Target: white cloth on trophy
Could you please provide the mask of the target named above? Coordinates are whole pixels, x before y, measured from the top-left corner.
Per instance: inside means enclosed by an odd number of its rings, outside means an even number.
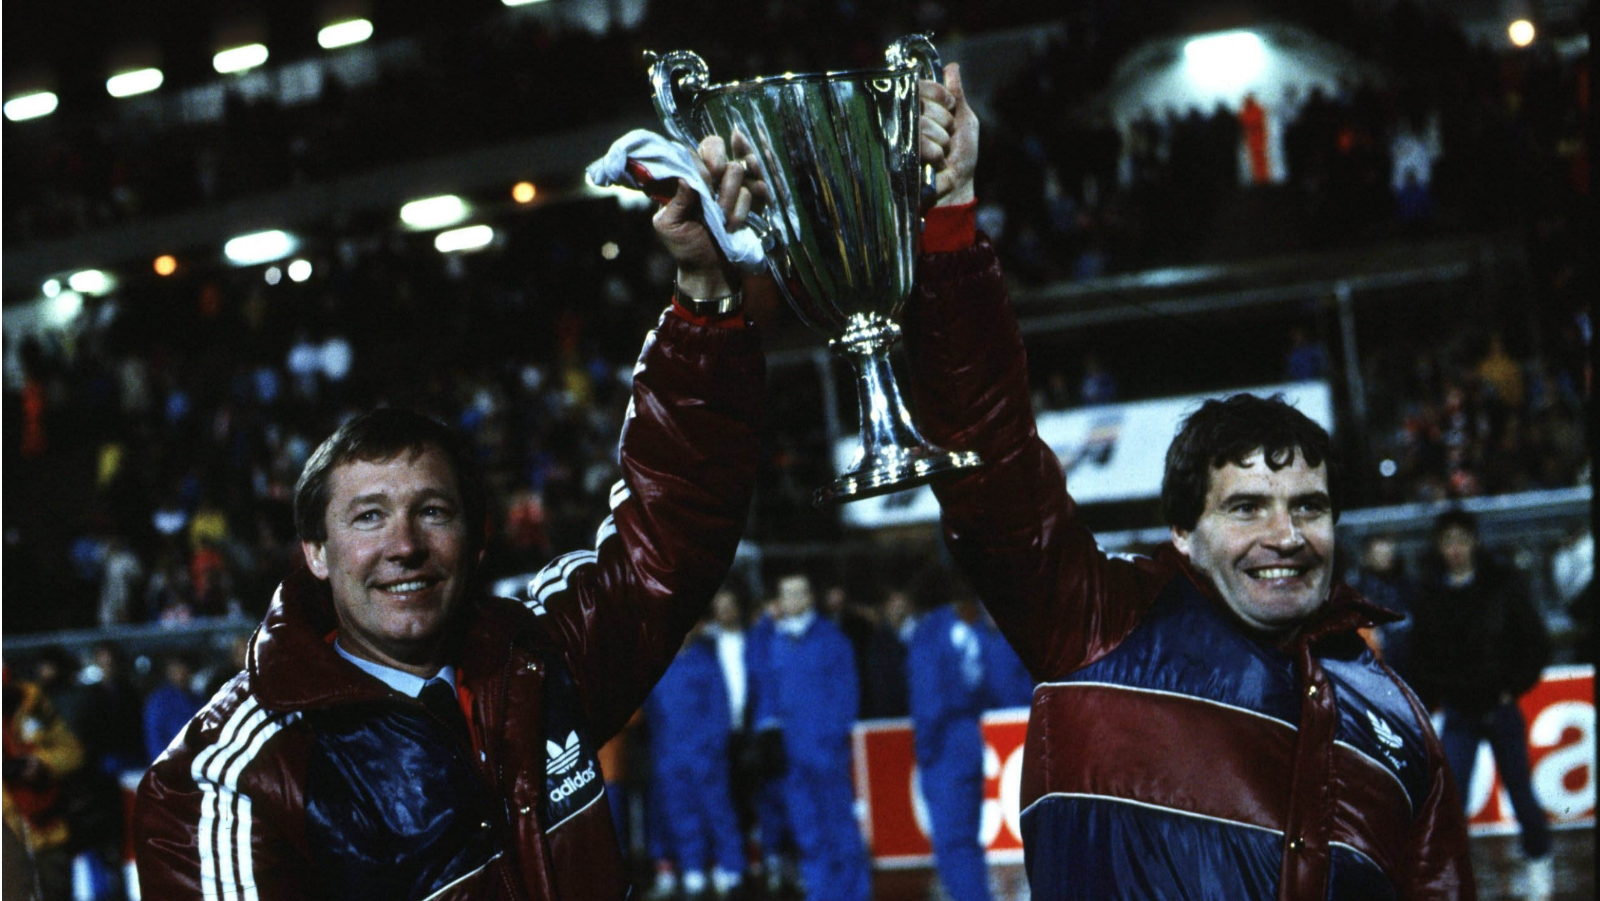
[[[700,176],[692,150],[684,144],[645,129],[635,129],[616,140],[605,155],[588,166],[586,172],[589,181],[598,186],[621,186],[668,199],[676,188],[650,184],[659,181],[682,178],[699,193],[703,210],[718,210],[719,206],[710,188]],[[729,233],[721,215],[704,216],[708,228],[730,262],[752,271],[763,268],[765,255],[761,240],[748,225]]]

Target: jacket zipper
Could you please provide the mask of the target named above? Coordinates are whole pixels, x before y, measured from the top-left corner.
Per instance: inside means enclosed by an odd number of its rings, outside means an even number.
[[[519,828],[512,811],[510,794],[505,789],[504,754],[497,754],[494,766],[494,785],[501,799],[503,820],[507,823],[508,838],[514,842]],[[508,652],[498,692],[498,709],[504,712],[508,711],[510,681],[515,670],[514,657],[515,648]],[[502,879],[511,898],[518,899],[526,897],[519,887],[519,882],[512,875],[513,866],[500,868]],[[516,869],[525,866],[520,853],[515,855]],[[486,734],[484,739],[487,746],[488,738]]]

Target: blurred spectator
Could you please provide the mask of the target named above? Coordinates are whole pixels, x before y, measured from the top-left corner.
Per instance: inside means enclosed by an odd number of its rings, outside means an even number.
[[[79,897],[101,898],[119,889],[123,826],[122,800],[117,775],[100,765],[104,755],[89,740],[97,734],[99,714],[91,689],[79,683],[79,659],[60,647],[45,648],[34,664],[35,682],[66,727],[79,740],[85,764],[59,780],[61,814],[66,821],[79,884],[76,893]]]
[[[1365,538],[1359,561],[1359,570],[1349,583],[1371,602],[1406,618],[1376,627],[1367,638],[1386,663],[1408,681],[1410,674],[1412,633],[1414,628],[1417,587],[1407,576],[1395,536],[1387,534],[1376,534]]]
[[[1118,391],[1116,379],[1103,365],[1099,355],[1093,351],[1087,351],[1083,357],[1084,371],[1079,391],[1079,399],[1084,406],[1092,406],[1112,403],[1117,400]]]
[[[986,861],[978,838],[984,792],[984,740],[979,719],[986,707],[983,645],[977,626],[981,619],[975,601],[969,599],[936,608],[921,618],[913,634],[908,661],[911,715],[921,791],[928,808],[935,861],[941,882],[953,901],[987,901],[990,897]]]
[[[1479,554],[1477,521],[1468,511],[1452,510],[1438,516],[1433,533],[1437,569],[1426,581],[1418,599],[1412,649],[1412,683],[1425,703],[1442,710],[1441,743],[1464,800],[1469,799],[1480,742],[1488,741],[1501,781],[1510,797],[1521,832],[1521,845],[1526,861],[1527,898],[1548,901],[1554,888],[1550,830],[1547,817],[1532,789],[1527,748],[1527,728],[1517,700],[1537,683],[1551,651],[1544,622],[1529,598],[1523,576]]]
[[[189,567],[185,566],[176,545],[171,542],[164,542],[151,577],[147,584],[145,605],[151,620],[167,624],[176,624],[190,621],[195,614],[193,582]]]
[[[1476,366],[1476,374],[1491,391],[1495,399],[1505,407],[1514,409],[1523,407],[1525,398],[1523,371],[1521,365],[1507,353],[1501,333],[1495,332],[1489,336],[1485,354]]]
[[[655,797],[664,807],[662,820],[669,834],[669,856],[677,862],[682,891],[688,898],[725,897],[740,884],[743,871],[743,845],[731,794],[729,740],[731,725],[729,695],[723,678],[716,639],[706,634],[702,623],[686,638],[685,643],[646,701],[644,709],[650,732]]]
[[[762,718],[769,716],[781,724],[786,765],[782,793],[799,850],[801,874],[809,901],[867,901],[871,895],[871,879],[866,849],[854,814],[850,738],[859,708],[859,690],[850,642],[837,625],[816,612],[809,577],[793,573],[778,580],[778,602],[782,615],[770,644],[772,690],[764,702]]]
[[[1585,529],[1562,543],[1553,554],[1551,560],[1551,578],[1558,599],[1564,607],[1574,626],[1573,644],[1579,661],[1593,663],[1593,632],[1594,616],[1593,573],[1594,540],[1592,532]]]
[[[98,616],[100,625],[112,625],[134,621],[136,612],[134,601],[139,597],[145,575],[143,564],[125,537],[115,533],[108,540],[100,577]]]
[[[741,837],[748,837],[754,830],[756,793],[761,776],[759,764],[754,760],[750,719],[750,646],[745,625],[744,610],[737,593],[731,587],[724,587],[713,596],[710,609],[711,621],[706,631],[707,638],[714,643],[721,676],[728,700],[728,729],[727,752],[733,801]]]
[[[1296,325],[1290,328],[1290,347],[1285,356],[1284,376],[1288,381],[1297,382],[1321,380],[1329,376],[1329,357],[1327,347],[1319,341],[1312,340],[1304,326]]]
[[[82,666],[78,657],[60,646],[53,645],[42,649],[34,662],[33,682],[47,697],[56,713],[66,722],[69,729],[76,735],[84,735],[91,714],[89,694],[78,679]]]
[[[24,839],[12,825],[10,818],[6,818],[3,831],[4,849],[3,863],[0,863],[0,897],[7,901],[40,901],[40,887],[32,856],[27,847]]]
[[[643,752],[636,747],[640,744],[638,733],[644,719],[642,710],[636,710],[622,729],[602,746],[598,754],[598,761],[605,780],[605,792],[619,846],[623,849],[625,858],[630,858],[635,854],[636,844],[633,811],[641,799],[643,786],[648,784],[647,780],[636,778],[636,771],[632,770],[633,758]]]
[[[114,776],[128,770],[143,770],[149,762],[142,734],[141,715],[143,699],[128,673],[123,651],[109,640],[96,643],[91,653],[91,663],[80,672],[80,680],[86,688],[89,713],[85,730],[81,736],[92,766]]]
[[[855,683],[861,688],[858,706],[866,706],[869,688],[867,682],[867,659],[868,649],[875,626],[875,619],[870,609],[851,602],[849,593],[843,585],[833,583],[822,594],[821,614],[839,628],[848,640],[851,648],[856,677]]]
[[[8,828],[21,836],[32,855],[44,901],[69,901],[72,897],[70,827],[65,808],[63,781],[84,764],[83,746],[38,687],[29,681],[13,679],[8,667],[4,671],[4,817]]]
[[[1000,632],[986,608],[980,607],[981,620],[977,630],[983,646],[986,704],[991,709],[1030,708],[1036,682],[1021,661],[1020,656]]]
[[[766,605],[746,634],[748,686],[747,714],[752,724],[747,766],[755,777],[755,817],[768,897],[790,894],[798,881],[794,863],[799,848],[785,798],[785,780],[788,768],[782,723],[776,701],[778,688],[773,649],[782,612],[778,601],[773,600]]]
[[[1274,179],[1269,156],[1270,132],[1276,131],[1268,120],[1267,110],[1262,106],[1253,93],[1245,95],[1239,111],[1239,125],[1243,138],[1242,145],[1244,164],[1241,168],[1244,176],[1240,182],[1247,185],[1267,184]]]
[[[142,715],[145,744],[149,761],[154,761],[183,729],[204,704],[204,700],[191,689],[195,675],[193,662],[181,653],[166,657],[162,667],[162,681],[145,698]]]
[[[903,589],[892,589],[885,594],[881,619],[872,632],[865,657],[866,689],[861,715],[865,719],[904,717],[910,713],[907,660],[910,645],[918,620],[909,592]]]

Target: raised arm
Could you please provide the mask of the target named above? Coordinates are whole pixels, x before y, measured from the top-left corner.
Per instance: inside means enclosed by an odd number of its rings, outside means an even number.
[[[925,437],[943,447],[978,451],[986,465],[968,474],[936,482],[946,540],[1001,629],[1036,679],[1054,679],[1094,659],[1128,633],[1164,578],[1153,563],[1108,559],[1076,517],[1057,456],[1037,435],[1028,386],[1026,356],[1001,270],[990,243],[973,232],[973,178],[977,160],[978,122],[962,91],[958,66],[946,66],[946,84],[923,81],[923,156],[941,167],[938,205],[927,215],[917,294],[909,304],[904,323],[913,399]]]
[[[637,366],[619,450],[623,478],[612,490],[610,514],[600,528],[595,549],[566,555],[550,563],[532,585],[536,609],[544,609],[586,693],[591,725],[599,741],[618,730],[656,682],[730,568],[747,518],[755,481],[765,366],[757,335],[740,314],[709,323],[673,307],[648,336]],[[657,233],[678,263],[679,291],[700,298],[723,297],[736,290],[740,276],[722,257],[704,226],[696,194],[683,186],[655,217]],[[731,160],[719,139],[708,139],[700,151],[707,181],[719,187],[720,209],[710,211],[735,229],[766,196],[752,150],[736,139]]]

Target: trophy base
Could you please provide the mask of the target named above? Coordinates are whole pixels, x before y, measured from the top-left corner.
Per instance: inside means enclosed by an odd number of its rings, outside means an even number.
[[[832,483],[817,490],[814,496],[814,506],[857,501],[919,486],[944,474],[977,467],[983,464],[976,452],[958,452],[929,448],[918,448],[908,452],[898,459],[878,460],[839,477]]]

